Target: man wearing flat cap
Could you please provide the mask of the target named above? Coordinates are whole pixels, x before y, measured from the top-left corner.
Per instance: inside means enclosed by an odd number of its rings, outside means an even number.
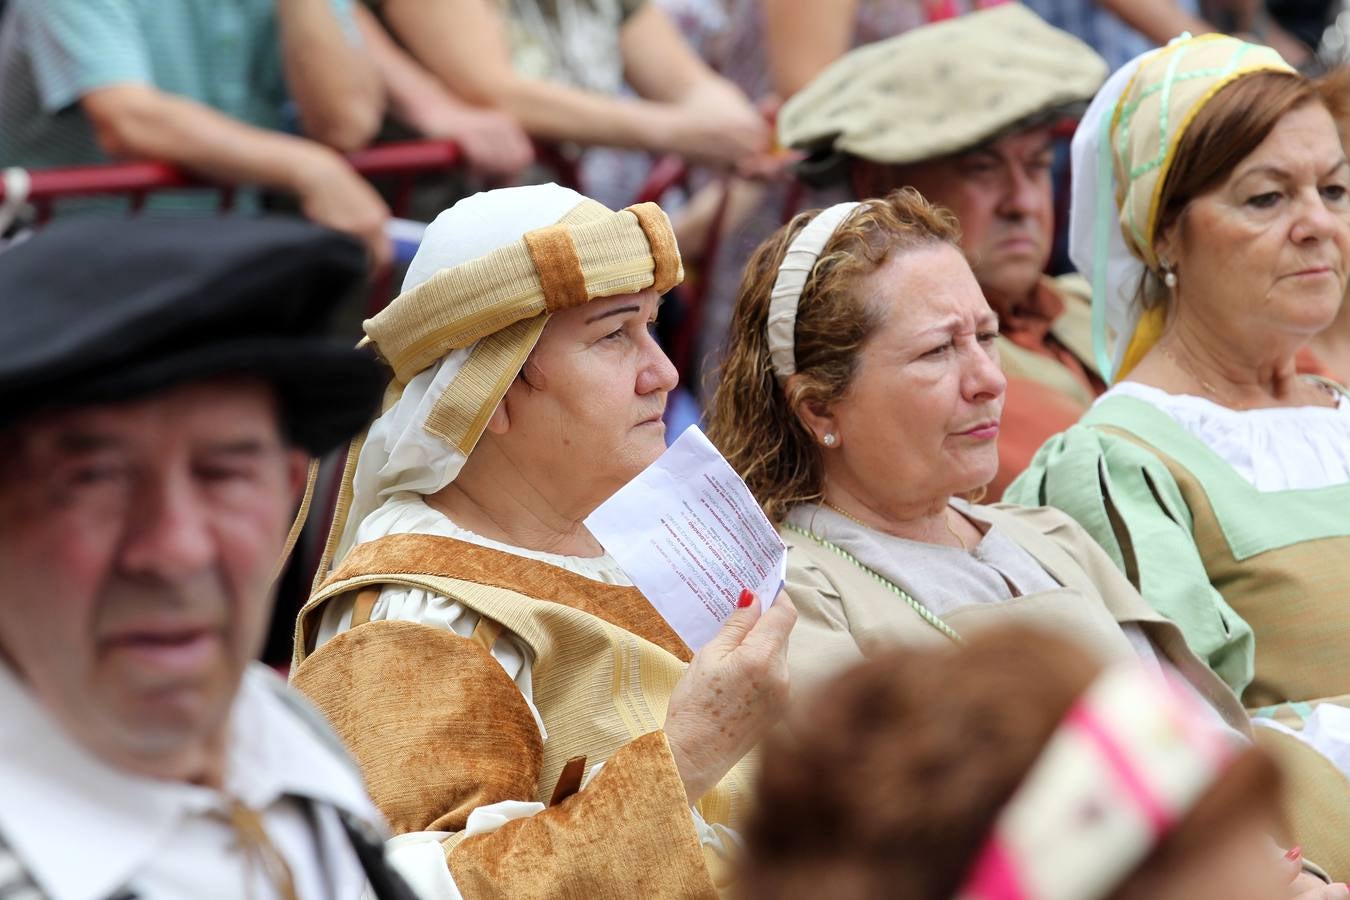
[[[857,198],[880,197],[908,185],[956,214],[962,227],[962,247],[990,304],[1000,318],[1000,357],[1009,381],[1000,440],[1000,467],[989,494],[996,499],[1046,439],[1073,424],[1105,387],[1092,361],[1088,290],[1080,277],[1049,279],[1043,274],[1052,250],[1054,199],[1051,173],[1054,127],[1079,113],[1106,77],[1106,63],[1082,41],[1045,23],[1017,2],[908,31],[896,38],[860,47],[838,60],[784,106],[778,119],[780,142],[809,154],[799,171],[808,182],[847,182]]]
[[[6,462],[0,485],[0,820],[0,896],[65,900],[208,898],[359,898],[369,881],[379,897],[411,897],[383,865],[376,814],[355,767],[323,723],[265,668],[253,663],[268,624],[271,589],[305,479],[307,460],[345,441],[368,419],[381,387],[375,361],[319,336],[330,307],[363,274],[363,248],[349,238],[296,221],[205,219],[185,222],[81,220],[59,223],[0,255],[0,442]]]

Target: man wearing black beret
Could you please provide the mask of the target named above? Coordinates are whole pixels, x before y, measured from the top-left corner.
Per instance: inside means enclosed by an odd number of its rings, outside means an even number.
[[[255,659],[268,621],[272,583],[305,478],[308,459],[343,443],[369,419],[383,383],[370,356],[320,336],[334,301],[364,274],[363,248],[352,240],[301,221],[219,219],[57,222],[0,258],[0,595],[0,895],[48,898],[359,898],[369,879],[379,897],[411,896],[383,867],[376,814],[358,774],[329,732]]]

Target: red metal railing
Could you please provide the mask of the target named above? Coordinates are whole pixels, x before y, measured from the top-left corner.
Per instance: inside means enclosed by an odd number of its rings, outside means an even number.
[[[220,209],[226,210],[232,207],[234,188],[207,181],[175,166],[159,162],[117,162],[27,171],[29,185],[25,199],[35,207],[40,222],[49,217],[53,203],[59,199],[105,195],[122,195],[128,197],[133,211],[142,208],[148,195],[161,190],[200,187],[214,188],[221,193]],[[451,141],[410,141],[381,145],[347,155],[354,169],[366,177],[391,176],[397,179],[395,201],[400,193],[405,195],[415,177],[426,172],[452,168],[459,164],[462,155],[458,145]],[[0,204],[7,200],[4,180],[0,178]]]

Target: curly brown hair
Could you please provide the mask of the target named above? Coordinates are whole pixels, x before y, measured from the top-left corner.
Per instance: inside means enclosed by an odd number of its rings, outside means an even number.
[[[793,900],[818,896],[827,884],[831,900],[877,900],[898,896],[913,900],[947,900],[955,895],[995,821],[1074,702],[1100,673],[1101,667],[1075,644],[1050,633],[1022,627],[975,634],[959,649],[892,648],[845,672],[810,696],[764,744],[757,806],[746,828],[745,898]],[[1272,761],[1253,747],[1243,752],[1137,871],[1155,877],[1189,861],[1247,815],[1277,815],[1279,775]],[[1110,895],[1116,899],[1138,886],[1136,873]]]
[[[795,331],[796,376],[788,386],[777,379],[770,361],[766,330],[771,291],[790,243],[820,210],[800,213],[761,244],[751,256],[741,282],[732,321],[728,351],[709,416],[707,435],[744,479],[772,522],[780,522],[792,506],[823,497],[823,462],[815,438],[796,413],[808,403],[831,404],[845,394],[855,375],[859,351],[884,320],[885,309],[867,302],[855,289],[856,282],[880,268],[892,254],[946,242],[959,250],[960,232],[956,218],[907,187],[880,199],[864,201],[829,239],[804,285],[797,312]]]

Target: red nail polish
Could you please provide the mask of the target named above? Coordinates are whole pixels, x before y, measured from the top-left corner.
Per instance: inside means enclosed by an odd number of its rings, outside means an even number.
[[[754,597],[753,593],[747,589],[743,589],[739,597],[738,604],[738,608],[744,608],[748,607],[753,603]]]
[[[1285,858],[1291,861],[1297,861],[1301,859],[1302,855],[1302,850],[1301,846],[1296,846],[1286,851]]]

